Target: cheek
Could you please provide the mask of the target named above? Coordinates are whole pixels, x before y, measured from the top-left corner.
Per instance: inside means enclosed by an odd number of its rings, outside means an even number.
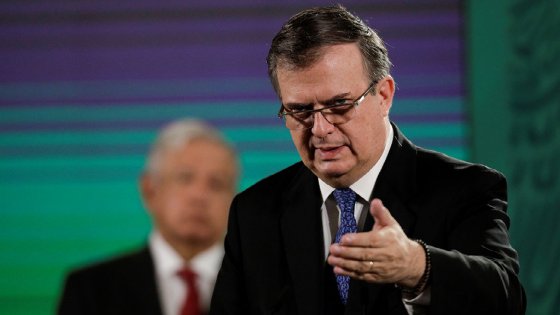
[[[368,161],[373,158],[379,157],[383,150],[386,137],[386,132],[384,129],[384,125],[382,120],[377,122],[368,121],[368,122],[361,131],[356,139],[355,144],[356,155],[357,155],[359,160],[364,161]]]
[[[170,192],[170,193],[162,194],[158,197],[157,203],[159,215],[161,217],[165,217],[165,219],[173,221],[178,219],[182,212],[184,212],[185,207],[185,203],[184,199],[181,195],[176,193]]]
[[[221,196],[219,197],[215,197],[214,201],[212,205],[208,210],[209,216],[214,225],[221,227],[225,227],[227,224],[230,206],[232,201],[233,197],[229,198]]]
[[[302,158],[303,159],[310,159],[311,157],[311,151],[309,146],[309,142],[310,136],[304,131],[291,131],[291,134],[294,145],[295,145],[298,152]]]

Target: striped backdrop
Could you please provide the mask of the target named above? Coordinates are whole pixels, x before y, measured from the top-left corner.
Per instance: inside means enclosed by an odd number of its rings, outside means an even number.
[[[73,267],[107,257],[142,244],[149,231],[149,219],[143,210],[136,186],[148,148],[158,129],[169,121],[187,116],[205,119],[223,131],[240,153],[243,170],[241,189],[299,160],[288,132],[276,116],[279,104],[266,75],[266,57],[271,40],[286,20],[302,9],[331,3],[323,1],[208,0],[173,1],[107,1],[13,1],[0,2],[0,314],[49,314],[53,312],[65,273]],[[463,19],[459,1],[417,0],[354,1],[342,3],[376,29],[387,44],[398,89],[390,115],[407,137],[418,145],[468,159],[468,135],[464,87],[462,23]]]

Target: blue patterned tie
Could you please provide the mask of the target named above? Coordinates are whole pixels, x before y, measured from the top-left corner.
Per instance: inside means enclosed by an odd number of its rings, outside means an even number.
[[[356,194],[351,188],[346,188],[344,189],[336,189],[333,193],[334,197],[341,211],[341,220],[339,228],[335,238],[335,243],[340,243],[343,236],[349,233],[357,233],[357,224],[354,215],[354,206],[356,198]],[[346,305],[348,296],[350,277],[335,274],[338,288],[342,303]]]

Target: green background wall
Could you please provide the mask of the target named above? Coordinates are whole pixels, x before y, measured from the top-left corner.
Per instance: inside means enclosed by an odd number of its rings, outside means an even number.
[[[469,80],[469,98],[472,132],[472,159],[502,171],[508,177],[511,225],[511,242],[520,254],[521,269],[520,276],[526,290],[528,301],[527,315],[545,315],[560,314],[560,231],[558,227],[560,220],[560,110],[560,0],[517,0],[513,1],[467,1]]]

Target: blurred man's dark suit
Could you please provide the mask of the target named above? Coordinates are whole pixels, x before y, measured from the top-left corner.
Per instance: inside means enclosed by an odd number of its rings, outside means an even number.
[[[84,315],[88,314],[121,315],[127,314],[148,315],[161,315],[162,313],[156,285],[154,266],[148,246],[139,251],[102,263],[73,272],[68,277],[59,308],[58,315]]]

